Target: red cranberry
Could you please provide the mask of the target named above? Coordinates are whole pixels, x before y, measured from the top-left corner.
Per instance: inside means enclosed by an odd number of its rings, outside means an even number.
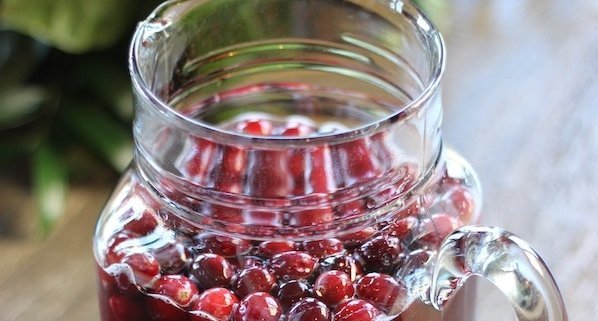
[[[304,137],[312,133],[313,132],[313,128],[309,126],[302,124],[298,124],[294,123],[296,124],[288,124],[282,133],[283,136],[292,137]]]
[[[317,260],[308,254],[300,251],[291,251],[274,256],[270,262],[270,267],[278,278],[282,280],[305,279],[309,277],[317,267]]]
[[[223,149],[222,161],[220,162],[220,166],[217,170],[217,176],[215,186],[215,190],[231,193],[242,193],[244,176],[246,170],[248,154],[247,150],[232,146],[225,146]]]
[[[189,148],[181,161],[182,166],[178,165],[177,167],[181,170],[185,177],[192,179],[192,180],[201,184],[206,184],[210,178],[210,175],[216,162],[217,157],[215,157],[218,151],[219,146],[213,142],[202,138],[194,137],[190,144],[188,144]]]
[[[196,257],[192,265],[190,273],[194,276],[201,288],[206,289],[214,287],[223,287],[229,284],[234,274],[234,267],[223,257],[219,255],[206,253],[208,254],[202,254]]]
[[[153,254],[160,264],[163,273],[171,274],[175,274],[179,273],[186,268],[190,258],[190,254],[185,245],[181,243],[176,241],[172,241],[160,248],[155,250]]]
[[[146,299],[146,309],[152,320],[159,321],[184,321],[188,320],[188,313],[165,299],[160,297],[148,296]]]
[[[281,284],[277,292],[277,297],[284,311],[288,311],[293,304],[310,295],[310,288],[305,282],[296,280],[291,280],[291,281]]]
[[[242,133],[259,136],[266,136],[271,135],[272,129],[272,124],[269,120],[257,119],[255,120],[250,120],[238,123],[237,126],[237,131]]]
[[[460,225],[457,219],[447,214],[442,213],[440,214],[435,214],[421,221],[419,228],[419,232],[416,240],[420,242],[433,247],[434,248],[438,247],[444,238]]]
[[[152,211],[148,210],[144,210],[140,216],[134,218],[124,225],[123,230],[127,231],[140,236],[144,236],[154,231],[158,224],[158,219],[156,215]]]
[[[109,265],[121,262],[122,258],[126,255],[127,251],[126,250],[129,244],[133,241],[132,236],[124,233],[119,233],[112,237],[108,242],[106,254],[106,265],[109,266]]]
[[[364,139],[360,139],[349,142],[340,144],[334,147],[333,157],[337,160],[340,167],[344,175],[344,186],[350,186],[358,182],[377,176],[377,162],[372,158],[372,154],[369,148],[369,142]]]
[[[402,249],[399,239],[395,236],[379,236],[365,243],[356,250],[357,258],[362,262],[366,269],[371,271],[392,272],[400,261]]]
[[[250,251],[252,247],[251,243],[247,240],[225,236],[209,233],[205,233],[196,238],[197,246],[197,251],[214,253],[229,258],[246,255]]]
[[[157,280],[154,285],[154,292],[170,299],[181,306],[187,306],[195,297],[198,293],[198,290],[195,284],[188,278],[182,275],[165,275]]]
[[[110,276],[113,280],[105,285],[112,287],[115,290],[130,297],[135,297],[140,295],[141,293],[139,289],[135,284],[134,277],[130,272],[131,271],[130,267],[124,264],[114,264],[106,269],[104,277]]]
[[[259,150],[251,153],[251,161],[252,167],[247,176],[247,183],[250,189],[250,193],[258,197],[271,198],[287,197],[292,190],[294,184],[291,177],[288,172],[288,155],[285,151]]]
[[[295,243],[290,241],[265,241],[260,243],[259,248],[259,254],[263,257],[270,258],[278,254],[291,251],[296,250]]]
[[[450,202],[454,210],[456,215],[464,222],[473,223],[477,223],[472,221],[472,217],[474,210],[475,205],[473,196],[465,187],[458,186],[451,189],[448,196]]]
[[[342,271],[348,275],[353,282],[364,274],[363,266],[356,259],[350,255],[338,255],[324,259],[320,265],[320,272],[323,273],[327,271],[334,270]]]
[[[330,307],[334,307],[346,299],[352,298],[355,292],[351,278],[346,273],[335,270],[323,273],[319,276],[314,284],[313,292],[315,297]]]
[[[376,317],[380,315],[380,311],[376,309],[373,305],[363,300],[358,299],[354,299],[346,302],[338,306],[335,311],[334,318],[335,321],[372,321],[376,319]]]
[[[336,254],[341,253],[344,249],[343,245],[341,241],[335,238],[331,238],[329,239],[315,241],[305,242],[303,245],[304,250],[311,255],[318,258],[322,258],[330,256]]]
[[[311,163],[309,172],[307,175],[308,179],[308,183],[305,187],[304,193],[326,193],[332,190],[336,184],[331,166],[332,166],[332,161],[330,149],[321,147],[314,150],[309,153],[309,159]]]
[[[282,309],[278,302],[269,294],[263,292],[251,293],[241,301],[233,314],[233,321],[278,321],[282,314]]]
[[[200,295],[197,300],[192,303],[192,311],[197,311],[204,312],[213,317],[219,321],[224,321],[229,320],[235,306],[239,301],[237,297],[229,290],[224,288],[214,288],[207,290]],[[202,319],[191,317],[191,321],[198,321]]]
[[[159,263],[154,256],[149,253],[136,253],[130,254],[126,256],[122,259],[122,263],[124,263],[130,266],[133,272],[135,278],[135,282],[138,284],[146,287],[151,284],[153,280],[157,278],[160,274],[160,267]]]
[[[402,240],[405,240],[411,233],[414,227],[417,227],[418,221],[416,217],[409,216],[398,220],[393,222],[387,226],[383,229],[383,233],[388,235],[397,237]]]
[[[270,292],[274,287],[276,283],[276,279],[269,271],[264,268],[258,267],[251,267],[240,272],[234,281],[233,289],[238,296],[242,298],[253,292]]]
[[[303,227],[306,226],[316,226],[318,225],[332,222],[334,219],[334,214],[332,210],[328,208],[324,208],[320,209],[310,209],[297,211],[293,213],[289,221],[290,225],[293,226]]]
[[[367,301],[386,312],[400,312],[401,307],[397,307],[404,303],[402,299],[406,294],[406,290],[392,277],[386,274],[374,273],[369,273],[356,282],[356,288],[358,297]]]
[[[143,308],[138,302],[130,298],[120,294],[115,294],[110,297],[108,301],[109,306],[111,314],[116,321],[145,321],[147,317]]]
[[[340,217],[349,217],[358,215],[362,214],[365,209],[365,202],[361,199],[359,200],[351,201],[338,206],[335,209],[336,215]]]
[[[323,303],[313,298],[305,298],[294,305],[289,312],[287,320],[290,321],[332,321],[332,315],[330,311],[327,306]]]
[[[368,227],[356,232],[340,236],[339,238],[343,243],[346,249],[352,249],[360,246],[367,241],[371,239],[376,232],[376,229],[373,227]]]

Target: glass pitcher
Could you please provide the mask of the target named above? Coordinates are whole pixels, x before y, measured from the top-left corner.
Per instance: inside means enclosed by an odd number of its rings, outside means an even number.
[[[443,146],[440,131],[442,114],[440,84],[445,58],[442,38],[428,19],[409,2],[373,0],[180,0],[165,2],[138,26],[131,45],[130,66],[136,109],[134,124],[135,158],[101,213],[93,242],[97,262],[101,321],[320,321],[460,321],[473,319],[475,290],[463,281],[473,274],[489,279],[509,297],[520,321],[567,320],[561,297],[544,263],[526,243],[502,229],[470,226],[478,222],[481,203],[480,186],[471,166],[455,152]]]

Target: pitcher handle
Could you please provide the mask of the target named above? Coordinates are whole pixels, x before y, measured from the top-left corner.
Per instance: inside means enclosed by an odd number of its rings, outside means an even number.
[[[527,242],[502,229],[494,227],[465,226],[456,230],[445,239],[439,250],[430,289],[431,301],[435,308],[441,309],[448,300],[453,292],[457,289],[471,276],[480,276],[488,280],[492,283],[506,295],[513,307],[519,321],[568,321],[567,313],[559,290],[548,268],[539,256]]]

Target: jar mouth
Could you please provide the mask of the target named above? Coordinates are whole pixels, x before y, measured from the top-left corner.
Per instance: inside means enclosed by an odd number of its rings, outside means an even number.
[[[383,116],[363,124],[339,132],[321,133],[307,137],[291,136],[259,136],[227,130],[203,120],[190,117],[178,111],[164,99],[160,97],[160,93],[150,85],[151,79],[143,72],[144,64],[143,49],[146,45],[149,38],[160,32],[169,28],[174,20],[184,18],[183,14],[192,7],[205,6],[208,1],[199,1],[193,0],[179,1],[172,0],[164,3],[159,7],[144,21],[140,23],[133,37],[129,55],[129,68],[135,92],[153,108],[170,123],[191,133],[195,133],[199,136],[210,135],[214,140],[233,141],[236,145],[271,146],[298,146],[313,145],[325,143],[332,144],[352,140],[381,131],[415,113],[433,97],[439,86],[445,67],[445,49],[442,37],[431,21],[414,5],[398,1],[393,3],[391,9],[389,4],[376,1],[345,1],[350,4],[365,7],[372,11],[379,12],[381,16],[397,13],[408,20],[410,25],[415,29],[417,38],[427,47],[425,60],[429,68],[428,77],[417,80],[422,82],[422,88],[398,109]],[[338,95],[349,95],[353,94],[340,90]]]

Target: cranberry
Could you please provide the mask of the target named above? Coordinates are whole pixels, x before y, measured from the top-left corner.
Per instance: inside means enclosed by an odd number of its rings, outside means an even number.
[[[338,255],[324,259],[320,265],[320,272],[323,273],[327,271],[334,270],[342,271],[348,275],[353,282],[364,274],[363,266],[356,259],[350,255]]]
[[[288,155],[285,151],[262,150],[256,150],[251,153],[251,162],[252,166],[247,175],[247,183],[250,189],[250,193],[258,197],[270,198],[287,197],[292,190],[294,184],[288,170]]]
[[[141,293],[138,287],[135,285],[134,276],[130,274],[131,268],[124,264],[114,264],[106,269],[104,277],[110,277],[113,279],[111,281],[106,283],[106,285],[117,291],[130,297],[135,297],[140,295]]]
[[[134,300],[126,296],[120,294],[116,294],[111,296],[108,300],[109,307],[112,315],[116,321],[144,321],[148,318],[146,317],[145,312],[140,304]]]
[[[317,260],[308,254],[300,251],[291,251],[274,256],[270,262],[270,267],[278,278],[282,280],[305,279],[311,275],[317,266]]]
[[[335,321],[372,321],[376,319],[376,317],[380,315],[380,311],[376,309],[373,305],[363,300],[358,299],[354,299],[346,302],[338,306],[335,311],[334,318]]]
[[[183,166],[178,166],[185,177],[190,178],[194,181],[205,185],[211,177],[211,172],[215,164],[217,163],[215,155],[217,154],[219,146],[214,142],[201,138],[194,137],[190,144],[188,144],[189,150],[180,161]]]
[[[419,232],[416,240],[420,242],[433,247],[434,248],[438,247],[444,238],[460,225],[457,219],[448,214],[442,213],[432,215],[432,216],[421,221],[419,228]]]
[[[309,159],[311,163],[309,172],[306,177],[308,177],[308,184],[305,188],[304,193],[326,193],[332,190],[336,184],[333,174],[331,154],[329,148],[322,148],[322,147],[314,150],[309,153]]]
[[[363,138],[334,146],[333,156],[337,161],[344,176],[344,186],[350,186],[363,181],[374,177],[377,175],[378,165],[372,157],[371,151],[369,149],[369,142]]]
[[[243,255],[250,251],[252,247],[251,243],[249,241],[242,239],[219,235],[211,233],[203,233],[197,237],[196,241],[197,243],[197,251],[214,253],[225,257],[230,258]]]
[[[471,193],[465,188],[461,186],[456,186],[450,190],[448,194],[448,198],[456,215],[464,222],[474,223],[476,222],[471,222],[474,209],[475,205],[473,197]]]
[[[292,280],[281,284],[277,292],[277,296],[281,305],[285,311],[289,310],[293,304],[310,295],[310,288],[305,282],[296,280]]]
[[[239,301],[237,297],[229,290],[224,288],[214,288],[207,290],[200,295],[197,300],[192,303],[192,311],[204,312],[213,317],[219,321],[224,321],[228,320],[232,313],[234,307]],[[198,321],[203,319],[195,318],[192,315],[191,320],[194,321]]]
[[[313,128],[309,126],[302,124],[298,124],[294,123],[296,124],[288,124],[282,133],[283,136],[292,137],[304,137],[312,133],[313,132]]]
[[[124,263],[130,266],[133,272],[134,277],[137,284],[141,285],[146,287],[152,283],[152,281],[160,275],[160,266],[158,262],[152,254],[143,252],[145,253],[136,253],[130,254],[126,256],[122,259],[122,263]]]
[[[295,243],[290,241],[265,241],[260,243],[259,248],[259,254],[263,257],[270,258],[278,254],[295,250],[296,248]]]
[[[238,265],[239,263],[239,268],[246,269],[252,267],[262,267],[265,265],[265,261],[261,257],[253,256],[244,256],[239,260]]]
[[[288,314],[288,321],[332,321],[332,315],[330,311],[327,306],[323,303],[315,299],[311,298],[307,298],[300,301],[294,305],[291,309]]]
[[[275,277],[266,269],[261,267],[251,267],[240,272],[240,273],[236,278],[232,287],[236,294],[242,298],[253,292],[270,292],[274,287],[276,283]]]
[[[188,320],[188,315],[185,311],[168,301],[163,298],[151,296],[146,297],[146,305],[147,311],[150,316],[152,320],[159,321],[184,321]]]
[[[360,199],[356,200],[345,203],[336,207],[335,210],[335,214],[340,217],[349,217],[358,215],[362,214],[365,209],[365,204],[364,200]]]
[[[140,216],[134,218],[124,225],[123,230],[130,232],[136,235],[144,236],[154,231],[158,224],[158,219],[156,215],[152,211],[148,210],[144,210]]]
[[[408,217],[403,218],[393,222],[387,226],[383,229],[383,233],[385,233],[388,235],[398,237],[399,239],[404,240],[409,236],[414,228],[418,223],[417,217],[408,216]]]
[[[397,310],[397,306],[403,304],[403,298],[406,294],[406,290],[392,277],[385,274],[375,273],[371,273],[362,277],[356,284],[357,295],[358,297],[367,301],[386,312],[401,312]]]
[[[126,250],[128,246],[133,240],[130,235],[123,233],[119,233],[114,236],[108,241],[108,245],[106,253],[106,262],[108,266],[112,264],[119,263],[126,254]]]
[[[340,236],[339,238],[343,243],[346,249],[352,249],[360,246],[367,241],[371,239],[376,232],[376,229],[373,227],[368,227],[356,232]]]
[[[206,289],[214,287],[220,287],[227,286],[230,282],[234,273],[234,267],[223,257],[219,255],[206,253],[208,254],[202,254],[196,257],[192,265],[190,273],[194,276],[201,288]]]
[[[241,301],[233,314],[233,321],[278,321],[282,314],[282,309],[278,302],[269,294],[263,292],[251,293]]]
[[[310,209],[297,211],[293,213],[289,221],[290,225],[293,226],[303,227],[306,226],[315,226],[331,222],[334,220],[334,215],[333,211],[329,208],[323,208],[321,209]]]
[[[355,292],[351,278],[345,273],[337,270],[333,270],[324,273],[319,276],[314,284],[314,296],[327,305],[331,307],[334,307],[346,299],[352,298]]]
[[[232,146],[224,146],[222,158],[218,169],[215,187],[216,190],[231,193],[242,193],[244,176],[246,169],[248,154],[247,150]]]
[[[254,119],[256,120],[250,120],[242,122],[237,124],[237,131],[242,133],[259,136],[266,136],[271,134],[272,130],[272,124],[270,121],[266,120]]]
[[[399,239],[397,237],[381,235],[365,243],[356,250],[357,257],[369,271],[392,272],[396,266],[400,261],[402,250]]]
[[[318,258],[323,258],[335,254],[341,253],[344,249],[343,245],[341,241],[335,238],[328,239],[316,241],[305,242],[303,245],[304,250],[311,255]]]
[[[154,292],[170,299],[181,306],[187,306],[195,297],[198,293],[198,290],[195,284],[188,278],[182,275],[165,275],[157,280],[154,285]]]
[[[160,248],[156,249],[153,254],[160,264],[163,273],[171,274],[175,274],[179,273],[186,268],[189,261],[190,255],[185,245],[177,241],[171,241],[165,245]]]

